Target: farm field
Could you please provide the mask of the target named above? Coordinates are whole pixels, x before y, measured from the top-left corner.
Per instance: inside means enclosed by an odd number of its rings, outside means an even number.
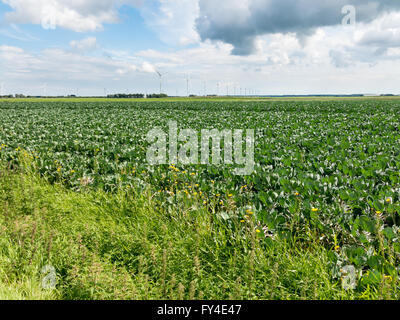
[[[0,298],[61,299],[399,299],[400,221],[400,101],[396,99],[369,99],[217,100],[199,100],[167,101],[4,101],[0,102],[0,207],[3,213],[0,218]],[[156,126],[168,133],[168,122],[175,120],[180,129],[255,129],[254,173],[239,177],[232,173],[232,165],[149,165],[146,160],[148,145],[146,134]],[[52,265],[57,273],[57,285],[51,290],[42,288],[42,267]]]

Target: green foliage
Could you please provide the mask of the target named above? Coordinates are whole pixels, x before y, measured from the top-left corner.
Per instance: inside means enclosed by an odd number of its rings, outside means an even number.
[[[157,99],[166,98],[169,96],[166,94],[149,94],[148,93],[147,98],[155,98]]]
[[[322,254],[321,261],[312,266],[324,273],[323,289],[317,289],[317,298],[336,298],[344,294],[339,290],[343,267],[351,265],[357,270],[355,291],[345,293],[346,297],[373,298],[390,296],[395,297],[399,275],[400,244],[399,239],[400,123],[399,102],[392,100],[267,102],[266,101],[236,101],[144,102],[70,102],[16,103],[2,102],[0,106],[0,160],[11,168],[22,168],[28,175],[37,173],[69,195],[68,201],[52,205],[48,198],[46,207],[70,208],[78,197],[86,204],[88,195],[98,195],[100,204],[88,216],[95,216],[104,211],[119,219],[126,216],[140,226],[139,216],[149,223],[160,222],[168,227],[172,224],[172,237],[157,229],[147,241],[163,242],[157,249],[161,258],[167,248],[185,251],[200,243],[206,264],[221,261],[220,267],[229,267],[231,286],[244,273],[263,267],[274,268],[267,261],[275,251],[294,259],[293,252],[299,245],[303,257],[316,250]],[[256,129],[255,166],[253,175],[242,177],[233,175],[231,166],[166,166],[152,167],[146,164],[146,132],[155,127],[167,128],[167,120],[177,120],[179,128]],[[94,237],[90,234],[87,239],[96,239],[113,252],[111,260],[103,260],[103,254],[93,250],[106,268],[115,263],[129,274],[138,272],[139,258],[152,252],[140,252],[143,242],[111,243],[107,234]],[[243,298],[275,297],[280,298],[301,298],[302,294],[293,277],[289,277],[281,293],[260,294],[250,290]],[[215,276],[211,282],[217,291],[203,288],[204,298],[229,298],[222,290]],[[262,257],[249,266],[247,261],[253,233]],[[180,232],[190,243],[186,249],[173,241],[172,246],[166,245],[168,239],[180,238]],[[125,212],[131,205],[142,213],[145,198],[151,222],[145,219],[143,214]],[[289,262],[281,256],[275,261],[281,274]],[[146,276],[154,283],[165,277],[165,272]],[[178,279],[174,279],[188,289],[194,278]],[[29,210],[29,200],[22,201],[16,212]],[[108,203],[118,198],[123,211]],[[105,229],[111,232],[115,225],[105,219]],[[59,234],[78,234],[76,230],[62,230]],[[85,221],[90,228],[92,222],[80,216],[73,219]],[[134,286],[146,280],[132,279]],[[74,297],[72,293],[67,288],[63,295]],[[121,198],[121,193],[132,195],[129,199]],[[309,276],[314,270],[308,270],[305,274]]]
[[[114,194],[92,190],[80,193],[69,190],[60,185],[51,185],[35,175],[3,171],[0,177],[0,202],[3,213],[0,218],[0,299],[250,299],[337,299],[378,298],[383,291],[386,298],[398,298],[396,288],[370,289],[372,285],[380,283],[374,277],[375,273],[365,276],[362,281],[370,286],[353,292],[343,290],[331,276],[329,252],[315,241],[308,243],[267,240],[255,231],[256,221],[250,222],[243,229],[239,221],[233,220],[230,227],[225,218],[211,214],[199,203],[175,211],[157,208],[153,194],[147,191],[135,196],[131,190],[122,190]],[[57,284],[55,289],[42,288],[43,275],[41,271],[44,265],[52,265],[56,268]]]
[[[143,94],[111,94],[113,95],[108,95],[107,98],[119,99],[122,98],[145,98],[145,95]]]

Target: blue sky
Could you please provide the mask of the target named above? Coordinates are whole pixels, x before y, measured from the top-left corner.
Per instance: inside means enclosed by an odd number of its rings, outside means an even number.
[[[30,23],[11,26],[6,24],[1,28],[4,33],[0,33],[0,41],[9,45],[23,45],[24,49],[33,50],[42,50],[51,47],[56,47],[63,48],[68,47],[69,42],[81,38],[91,37],[95,36],[101,45],[110,50],[114,50],[137,51],[152,48],[156,50],[167,50],[171,47],[160,40],[156,33],[147,26],[138,8],[124,5],[119,9],[120,17],[120,21],[112,24],[105,24],[101,32],[96,31],[82,32],[77,33],[75,31],[62,28],[57,28],[54,30],[46,30],[41,25],[29,24]],[[4,21],[6,13],[12,10],[8,5],[0,2],[0,19]]]
[[[189,78],[189,94],[238,94],[248,92],[255,94],[400,93],[398,88],[400,64],[400,2],[389,0],[339,0],[328,2],[313,0],[175,0],[0,0],[0,89],[3,94],[22,93],[32,95],[48,94],[59,95],[71,94],[90,95],[123,92],[159,92],[159,80],[155,70],[163,72],[162,91],[171,95],[187,95],[187,78]],[[347,18],[348,25],[342,22]]]

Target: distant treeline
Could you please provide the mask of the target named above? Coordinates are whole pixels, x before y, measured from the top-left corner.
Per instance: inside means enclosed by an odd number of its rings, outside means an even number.
[[[392,94],[379,94],[375,95],[355,94],[351,94],[347,95],[258,95],[250,96],[248,97],[275,98],[306,97],[361,97],[372,97],[376,96],[387,97],[393,97],[398,95]],[[123,94],[110,94],[105,98],[112,99],[126,99],[130,98],[141,99],[150,98],[154,99],[161,98],[166,98],[169,96],[166,94],[146,94],[148,95],[138,93],[134,94]],[[74,95],[62,96],[35,96],[19,94],[12,95],[0,95],[0,99],[21,98],[76,98],[104,98],[104,96],[78,96]],[[206,97],[218,97],[218,95],[211,94]],[[196,95],[192,94],[188,97],[199,97]],[[235,95],[238,97],[247,97],[243,96]]]
[[[111,99],[132,98],[166,98],[169,96],[166,94],[147,94],[149,95],[141,94],[111,94],[113,95],[109,95],[106,97]],[[61,96],[26,96],[22,94],[16,94],[14,95],[6,95],[0,96],[0,100],[2,98],[77,98],[77,95]],[[95,96],[91,97],[85,96],[85,98],[103,98],[105,97]]]
[[[146,96],[148,97],[146,98],[166,98],[169,96],[166,94],[151,94]]]
[[[75,95],[63,96],[36,96],[26,95],[28,96],[21,94],[16,94],[14,95],[4,95],[0,96],[0,100],[2,98],[73,98],[77,97]]]
[[[108,95],[107,98],[145,98],[145,95],[143,94],[110,94],[112,95]]]
[[[141,94],[111,94],[113,95],[108,95],[107,98],[119,98],[117,99],[124,98],[165,98],[169,96],[165,94],[147,94],[149,95]]]

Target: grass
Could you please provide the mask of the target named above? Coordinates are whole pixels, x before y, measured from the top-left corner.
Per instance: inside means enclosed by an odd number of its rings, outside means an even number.
[[[329,266],[328,250],[318,244],[318,239],[310,238],[308,243],[292,241],[267,241],[256,233],[253,224],[244,229],[230,226],[199,204],[193,203],[176,210],[160,207],[149,192],[137,193],[129,189],[110,194],[103,191],[90,189],[78,193],[56,184],[50,184],[31,170],[13,170],[5,169],[0,171],[0,292],[0,299],[170,299],[359,299],[399,298],[396,289],[386,287],[374,289],[369,287],[361,291],[344,291],[340,283],[332,278]],[[52,265],[57,271],[57,285],[55,289],[42,288],[43,275],[41,271],[44,265]]]

